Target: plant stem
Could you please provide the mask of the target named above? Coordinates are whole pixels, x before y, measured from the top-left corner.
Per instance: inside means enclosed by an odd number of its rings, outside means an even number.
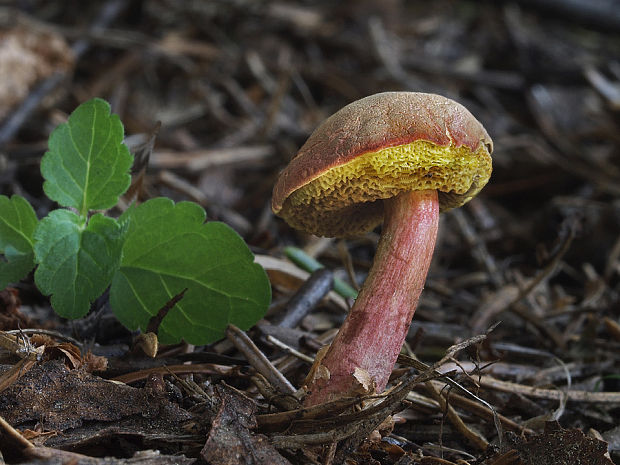
[[[324,268],[324,265],[319,262],[312,257],[306,254],[303,250],[293,246],[288,246],[283,249],[286,256],[299,267],[311,273],[319,269]],[[358,294],[357,291],[344,281],[335,276],[333,279],[333,290],[343,297],[356,299]]]
[[[322,359],[316,361],[306,387],[309,393],[304,403],[309,406],[339,398],[374,392],[381,392],[385,387],[404,341],[426,279],[436,240],[439,211],[437,192],[432,190],[403,193],[393,198],[384,201],[384,224],[374,263],[355,303],[339,332]]]

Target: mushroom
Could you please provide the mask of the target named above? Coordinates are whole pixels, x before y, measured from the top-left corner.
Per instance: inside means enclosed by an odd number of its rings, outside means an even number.
[[[373,265],[356,301],[333,342],[318,354],[305,386],[308,393],[304,403],[309,406],[344,397],[381,392],[385,388],[405,338],[425,281],[435,245],[439,213],[462,205],[474,197],[488,181],[492,168],[492,140],[480,122],[461,104],[439,95],[409,92],[387,92],[373,95],[349,104],[323,122],[314,132],[280,175],[273,190],[272,210],[292,226],[316,235],[332,237],[346,237],[371,230],[383,220],[383,226]]]

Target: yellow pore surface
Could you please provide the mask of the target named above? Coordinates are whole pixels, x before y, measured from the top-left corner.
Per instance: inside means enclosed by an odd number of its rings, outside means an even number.
[[[419,140],[414,142],[363,154],[346,164],[332,168],[291,194],[281,212],[292,225],[318,235],[341,236],[359,233],[376,226],[382,219],[382,208],[369,204],[377,200],[390,198],[404,191],[435,189],[439,191],[440,210],[444,211],[461,205],[473,198],[489,179],[492,168],[491,156],[483,143],[475,153],[467,147],[439,146],[427,141]]]

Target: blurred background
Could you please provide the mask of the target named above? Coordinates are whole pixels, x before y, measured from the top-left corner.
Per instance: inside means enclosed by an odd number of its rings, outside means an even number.
[[[497,361],[492,374],[528,385],[566,385],[567,369],[574,389],[620,392],[620,5],[615,1],[592,0],[466,1],[289,1],[214,0],[210,1],[138,0],[75,1],[27,0],[0,3],[0,193],[25,195],[42,217],[52,206],[42,193],[38,165],[51,130],[80,103],[94,97],[106,98],[124,122],[128,145],[137,153],[146,153],[136,171],[145,171],[140,198],[163,196],[200,202],[211,219],[224,221],[244,237],[255,253],[281,258],[283,245],[299,245],[348,280],[350,274],[361,284],[372,259],[378,232],[345,241],[317,239],[292,230],[270,212],[271,189],[278,174],[320,121],[351,101],[380,91],[401,90],[441,93],[462,103],[484,124],[495,143],[494,170],[490,183],[473,202],[442,217],[438,243],[426,290],[412,326],[409,341],[420,358],[433,362],[461,338],[482,333],[501,320],[481,350],[463,357],[462,364]],[[562,415],[562,425],[596,429],[615,441],[619,450],[618,405],[573,404]],[[547,401],[525,403],[516,393],[514,398],[494,396],[495,406],[525,419],[554,409]],[[345,312],[326,307],[307,318],[302,328],[314,333],[339,325]],[[274,289],[273,314],[295,287],[279,273],[270,272]],[[346,261],[351,261],[353,273],[346,273]]]

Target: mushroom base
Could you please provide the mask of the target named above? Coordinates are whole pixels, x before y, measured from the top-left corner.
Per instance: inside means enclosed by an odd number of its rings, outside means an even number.
[[[317,358],[306,383],[308,394],[303,404],[309,406],[345,397],[382,392],[385,387],[402,346],[424,285],[434,249],[438,227],[439,207],[437,190],[424,190],[402,193],[395,197],[384,201],[384,224],[373,265],[355,303],[338,334],[323,356]]]

